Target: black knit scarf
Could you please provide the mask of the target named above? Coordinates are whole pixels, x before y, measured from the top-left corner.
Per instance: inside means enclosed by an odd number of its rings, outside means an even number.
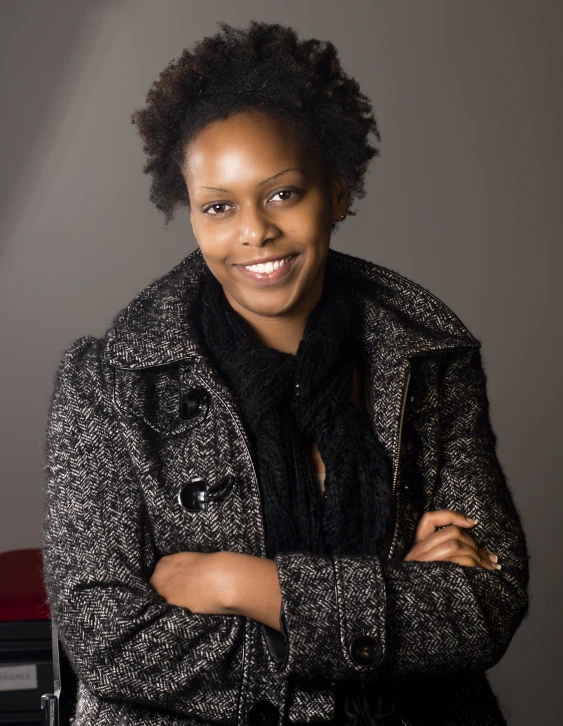
[[[379,554],[390,515],[392,490],[392,466],[383,447],[351,398],[353,386],[353,360],[359,361],[362,354],[357,313],[353,306],[346,283],[327,264],[325,271],[322,297],[307,319],[303,335],[295,356],[254,342],[246,322],[230,305],[218,280],[206,268],[196,304],[195,319],[210,357],[233,391],[248,433],[263,503],[267,557],[272,558],[276,553]],[[375,726],[390,721],[377,716],[386,710],[379,698],[381,693],[374,682],[362,688],[357,684],[340,684],[341,723],[351,726]],[[319,503],[312,467],[306,452],[306,443],[315,441],[326,468],[324,501]]]

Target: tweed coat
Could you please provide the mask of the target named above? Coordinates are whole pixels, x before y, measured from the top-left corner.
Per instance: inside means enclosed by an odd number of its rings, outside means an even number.
[[[248,438],[235,397],[202,348],[189,312],[206,264],[198,248],[164,276],[152,282],[119,313],[103,337],[81,336],[64,351],[55,375],[46,431],[43,525],[44,578],[53,619],[80,682],[73,726],[216,724],[276,724],[327,722],[335,717],[334,685],[340,680],[379,678],[391,687],[404,725],[505,724],[505,719],[484,671],[500,661],[528,609],[528,553],[521,521],[496,452],[480,343],[444,303],[418,284],[375,263],[330,248],[326,264],[355,280],[353,295],[361,321],[372,425],[394,463],[393,515],[382,556],[329,556],[296,552],[275,556],[282,595],[281,634],[245,616],[198,614],[168,603],[147,583],[159,557],[182,551],[234,551],[265,557],[262,503]],[[452,508],[480,521],[470,532],[480,546],[498,554],[501,571],[450,562],[403,561],[423,511]],[[367,643],[367,659],[357,648]]]

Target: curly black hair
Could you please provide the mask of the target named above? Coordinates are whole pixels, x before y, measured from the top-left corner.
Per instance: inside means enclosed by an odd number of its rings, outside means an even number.
[[[186,184],[181,172],[187,145],[208,123],[251,109],[268,113],[281,123],[290,140],[295,143],[316,145],[327,180],[341,174],[347,181],[351,200],[365,196],[364,180],[370,160],[381,152],[367,138],[372,131],[379,142],[381,137],[369,98],[361,92],[358,82],[343,71],[334,44],[315,39],[299,40],[295,29],[281,24],[251,21],[247,29],[236,28],[222,21],[217,22],[223,31],[197,42],[192,51],[184,49],[179,59],[171,61],[152,85],[146,96],[147,106],[132,113],[131,123],[136,124],[147,159],[142,172],[153,175],[149,198],[165,216],[165,228],[173,218],[177,205],[191,208]],[[349,208],[348,214],[354,216],[357,212]]]

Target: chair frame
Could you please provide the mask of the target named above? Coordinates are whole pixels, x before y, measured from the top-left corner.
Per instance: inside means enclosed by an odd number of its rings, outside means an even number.
[[[53,674],[53,693],[46,693],[41,696],[42,726],[69,726],[74,710],[78,684],[78,680],[60,639],[56,624],[51,620],[52,650]]]

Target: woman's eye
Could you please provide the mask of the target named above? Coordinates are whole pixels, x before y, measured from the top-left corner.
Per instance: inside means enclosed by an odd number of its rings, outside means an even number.
[[[224,212],[218,211],[211,212],[210,210],[216,210],[216,208],[220,208],[230,206],[226,203],[216,203],[211,205],[207,208],[203,210],[203,214],[209,214],[209,216],[223,216]],[[295,190],[288,189],[286,190],[282,190],[274,194],[271,199],[279,195],[299,195],[302,193]],[[287,196],[280,201],[286,201],[292,198]]]
[[[211,209],[215,209],[217,207],[223,207],[227,206],[226,203],[216,203],[204,210],[204,214],[208,214]],[[209,216],[221,216],[222,213],[218,212],[217,212]]]
[[[277,196],[281,194],[297,194],[297,192],[293,190],[288,190],[283,190],[274,194],[273,196]],[[282,200],[283,201],[284,201],[289,198],[285,197],[287,198]]]

